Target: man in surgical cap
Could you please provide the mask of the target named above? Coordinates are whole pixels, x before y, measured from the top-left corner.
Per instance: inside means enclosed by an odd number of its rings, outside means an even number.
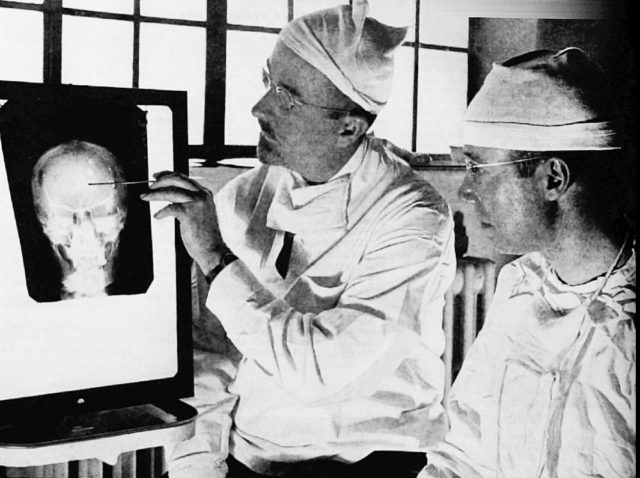
[[[207,355],[196,355],[196,404],[202,413],[198,423],[198,436],[175,450],[169,472],[171,476],[222,476],[226,458],[230,477],[283,476],[362,476],[391,469],[389,477],[415,476],[425,463],[425,447],[442,439],[447,425],[441,401],[444,381],[442,315],[445,292],[453,278],[455,267],[451,212],[442,197],[397,156],[398,149],[365,133],[388,99],[392,79],[394,49],[402,43],[408,28],[389,26],[367,15],[368,1],[355,2],[303,16],[284,27],[262,73],[267,92],[252,109],[261,126],[257,155],[263,164],[231,181],[214,197],[198,183],[173,173],[161,173],[145,199],[172,201],[157,217],[177,216],[186,247],[211,282],[207,304],[243,357],[236,372]],[[227,393],[213,389],[222,374],[235,375]]]
[[[629,223],[622,217],[620,199],[623,195],[621,137],[602,71],[577,47],[558,51],[533,51],[495,65],[468,108],[462,130],[467,173],[459,195],[475,204],[482,222],[502,252],[523,256],[501,269],[494,298],[483,327],[471,349],[452,388],[448,405],[451,427],[446,440],[428,454],[428,464],[419,477],[437,477],[597,477],[619,478],[635,476],[635,240]]]

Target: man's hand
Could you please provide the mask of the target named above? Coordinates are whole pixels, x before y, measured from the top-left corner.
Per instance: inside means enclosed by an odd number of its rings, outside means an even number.
[[[220,251],[225,247],[219,229],[216,210],[211,191],[192,179],[180,173],[164,171],[154,174],[156,181],[150,185],[148,192],[139,196],[146,201],[167,201],[171,203],[156,213],[153,217],[160,219],[171,216],[179,221],[182,240],[188,253],[198,264],[203,272],[207,274],[218,264],[220,257]]]

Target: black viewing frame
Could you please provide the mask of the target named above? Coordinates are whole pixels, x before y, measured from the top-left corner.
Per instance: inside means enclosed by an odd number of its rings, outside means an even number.
[[[17,423],[38,423],[56,417],[149,403],[168,403],[193,395],[193,367],[191,321],[191,297],[190,274],[191,261],[181,241],[177,223],[175,229],[177,308],[176,312],[177,342],[177,373],[172,377],[155,380],[122,384],[0,401],[0,428]],[[22,82],[0,81],[0,101],[23,97],[34,98],[42,97],[69,98],[80,101],[84,99],[95,102],[96,98],[105,102],[129,102],[136,105],[155,106],[167,106],[172,110],[173,152],[173,166],[175,171],[188,174],[187,140],[188,136],[187,111],[187,94],[183,91],[174,91],[67,85],[50,85]]]

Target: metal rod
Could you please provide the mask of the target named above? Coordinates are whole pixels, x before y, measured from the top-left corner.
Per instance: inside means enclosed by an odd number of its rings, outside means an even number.
[[[126,181],[118,181],[120,180],[105,182],[98,182],[88,183],[88,185],[129,185],[138,184],[153,183],[157,181],[156,179],[150,179],[148,180]],[[196,176],[190,176],[189,179],[202,179],[202,177]]]
[[[100,182],[88,183],[88,185],[117,185],[115,184],[122,185],[140,184],[149,183],[153,183],[157,180],[143,180],[139,181],[120,181]]]

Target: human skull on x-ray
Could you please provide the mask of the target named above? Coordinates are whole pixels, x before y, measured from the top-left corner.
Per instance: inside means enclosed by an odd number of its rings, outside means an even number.
[[[37,161],[33,170],[31,184],[36,215],[60,265],[62,274],[61,299],[104,296],[108,294],[108,286],[113,282],[114,264],[118,252],[119,238],[127,216],[126,188],[116,184],[94,185],[89,183],[106,183],[124,180],[124,174],[116,157],[104,147],[84,141],[73,140],[49,149]]]

